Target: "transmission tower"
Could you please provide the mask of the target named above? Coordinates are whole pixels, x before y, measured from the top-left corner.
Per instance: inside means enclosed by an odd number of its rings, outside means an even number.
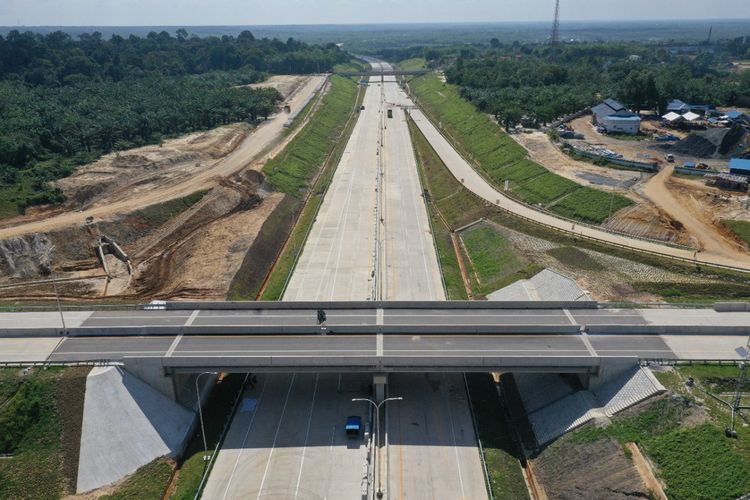
[[[559,18],[560,0],[555,0],[555,11],[554,15],[553,26],[551,36],[551,44],[557,44],[559,41]]]

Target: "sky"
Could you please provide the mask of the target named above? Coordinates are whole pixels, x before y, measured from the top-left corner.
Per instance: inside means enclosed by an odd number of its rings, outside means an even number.
[[[398,22],[476,22],[551,21],[555,0],[192,0],[0,0],[0,26],[41,26],[46,25],[69,26],[138,26],[306,24],[393,23]],[[685,19],[727,19],[750,18],[750,0],[561,0],[561,20],[626,20]]]

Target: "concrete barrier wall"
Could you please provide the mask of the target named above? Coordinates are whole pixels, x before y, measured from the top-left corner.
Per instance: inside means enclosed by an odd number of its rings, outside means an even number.
[[[329,370],[390,372],[435,370],[440,371],[505,371],[509,370],[550,371],[561,373],[596,373],[603,358],[591,356],[530,357],[495,356],[441,356],[418,358],[407,356],[342,356],[300,357],[288,356],[214,357],[206,358],[173,356],[159,359],[165,370],[177,372],[191,372],[207,370],[238,371],[270,371]]]
[[[605,335],[609,334],[614,335],[676,335],[732,335],[745,336],[750,335],[750,325],[742,326],[710,325],[600,325],[595,326],[587,326],[586,331],[592,335]]]
[[[322,302],[312,301],[308,302],[294,301],[285,302],[267,301],[230,301],[218,302],[187,301],[183,302],[165,302],[166,310],[314,310],[322,308],[326,310],[343,309],[430,309],[438,310],[453,309],[598,309],[598,301],[534,301],[514,302],[492,301],[344,301]]]
[[[719,302],[714,305],[714,310],[718,312],[750,312],[750,302]]]

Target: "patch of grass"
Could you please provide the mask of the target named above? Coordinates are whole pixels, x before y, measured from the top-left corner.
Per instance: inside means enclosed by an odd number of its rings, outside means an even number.
[[[423,58],[415,57],[398,62],[398,67],[403,71],[411,71],[422,70],[426,69],[426,60]]]
[[[574,432],[570,437],[572,442],[588,442],[604,439],[614,438],[621,442],[638,442],[657,467],[657,472],[667,485],[666,492],[670,499],[734,499],[750,491],[750,430],[738,425],[739,440],[726,438],[723,429],[730,418],[726,407],[707,397],[701,392],[686,387],[684,381],[691,375],[700,384],[717,379],[727,381],[738,374],[736,366],[691,365],[656,373],[660,381],[675,394],[671,396],[657,400],[639,413],[612,418],[612,424],[605,428],[599,428],[589,425]],[[706,421],[694,421],[691,425],[689,417],[696,412],[706,415]],[[696,403],[694,395],[700,395],[700,402]]]
[[[348,62],[336,64],[333,69],[333,73],[352,72],[361,72],[369,70],[369,65],[363,61],[356,59],[351,58]]]
[[[472,268],[476,274],[475,279],[479,278],[475,288],[485,294],[503,287],[520,279],[529,278],[543,269],[541,266],[531,263],[518,253],[511,243],[496,230],[489,225],[481,224],[468,229],[461,234]]]
[[[231,410],[238,393],[243,389],[245,374],[233,373],[222,378],[213,389],[203,413],[207,444],[211,453],[220,438],[224,426],[231,417]],[[174,491],[170,498],[182,500],[190,500],[194,498],[199,486],[206,464],[203,460],[204,453],[202,436],[198,427],[184,454],[184,458],[180,463]]]
[[[308,125],[275,157],[266,163],[263,169],[269,182],[279,191],[298,197],[302,197],[312,178],[317,173],[345,127],[357,94],[357,85],[349,79],[334,75],[330,79],[330,87]]]
[[[621,209],[632,205],[635,203],[628,198],[611,192],[607,192],[591,189],[576,189],[576,190],[551,207],[550,211],[567,218],[589,223],[599,223],[607,219]]]
[[[723,219],[722,224],[727,227],[738,237],[747,244],[750,245],[750,221],[739,220]]]
[[[547,250],[546,253],[554,257],[563,264],[567,266],[584,270],[597,271],[605,269],[605,267],[588,254],[575,247],[568,246],[564,246]]]
[[[286,148],[292,148],[297,141],[301,141],[300,149],[308,146],[310,142],[322,132],[311,132],[310,137],[301,138],[311,127],[328,127],[317,123],[318,115],[323,114],[329,115],[336,114],[340,123],[335,129],[327,129],[326,142],[315,145],[323,154],[319,163],[309,163],[302,169],[315,174],[322,165],[322,171],[309,198],[299,214],[286,246],[276,262],[260,300],[280,300],[287,280],[293,270],[298,254],[301,250],[320,206],[323,202],[326,188],[330,183],[335,171],[335,167],[342,155],[349,137],[356,122],[356,112],[364,96],[364,92],[358,92],[356,84],[350,80],[335,76],[338,88],[333,87],[324,98],[324,102],[308,125]],[[291,219],[299,210],[299,204],[295,204],[287,214]],[[327,104],[325,100],[334,90],[340,94]],[[239,298],[234,294],[229,297]],[[343,102],[347,107],[341,107]],[[326,106],[333,108],[327,110]]]
[[[672,499],[703,499],[707,500],[722,499],[735,499],[750,491],[750,462],[733,448],[733,443],[725,437],[723,431],[712,424],[706,423],[696,427],[684,429],[678,428],[647,441],[644,445],[646,452],[659,467],[660,475],[667,484],[666,494]]]
[[[526,150],[506,134],[484,114],[477,111],[471,103],[461,98],[456,87],[441,83],[436,74],[428,74],[412,80],[410,85],[423,109],[435,122],[440,124],[458,150],[475,163],[484,176],[500,190],[507,179],[513,195],[528,203],[549,206],[552,211],[563,216],[591,223],[601,223],[607,218],[611,204],[613,214],[621,208],[632,205],[632,201],[618,194],[607,193],[575,183],[549,171],[542,166],[528,159]]]
[[[433,237],[436,243],[438,257],[443,275],[448,300],[467,300],[468,296],[463,280],[457,256],[453,244],[447,220],[442,217],[438,205],[432,197],[432,184],[440,183],[440,176],[426,174],[430,172],[439,171],[445,168],[440,159],[411,119],[407,119],[421,182],[427,196],[427,206],[432,228]],[[441,187],[436,187],[438,193]]]
[[[173,463],[166,459],[157,459],[143,466],[125,480],[117,489],[114,493],[100,497],[106,500],[130,500],[153,499],[160,499],[163,495],[173,471]]]
[[[649,405],[647,409],[635,415],[617,418],[613,419],[611,424],[606,427],[586,426],[575,432],[571,437],[572,442],[590,442],[605,438],[614,438],[622,443],[631,442],[642,442],[648,438],[656,436],[677,428],[682,420],[691,413],[693,404],[686,398],[662,398]]]
[[[658,295],[671,302],[713,302],[717,300],[750,300],[750,283],[715,282],[711,283],[648,282],[632,282],[633,287],[637,290]]]
[[[65,464],[61,441],[60,409],[67,403],[56,392],[56,384],[60,383],[60,378],[65,369],[51,368],[44,370],[33,370],[23,377],[23,382],[13,396],[0,410],[0,453],[11,454],[13,457],[0,460],[0,498],[58,498],[71,491],[66,483]],[[20,372],[16,371],[17,376],[21,377]]]
[[[131,213],[129,216],[138,220],[149,227],[157,227],[185,211],[200,201],[208,192],[208,190],[202,190],[183,197],[152,205]]]
[[[482,442],[485,460],[487,465],[493,496],[499,499],[503,498],[522,499],[529,498],[519,461],[521,454],[519,447],[512,437],[492,377],[488,374],[466,374],[467,380],[473,410],[476,418],[479,435]]]
[[[19,377],[19,369],[15,368],[2,368],[0,371],[0,407],[11,396],[17,391],[23,380]]]

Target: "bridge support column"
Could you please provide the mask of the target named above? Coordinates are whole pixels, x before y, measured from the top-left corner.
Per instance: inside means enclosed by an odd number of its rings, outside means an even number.
[[[376,401],[380,402],[384,400],[386,396],[387,374],[382,373],[380,374],[374,374],[373,379],[374,393]]]

